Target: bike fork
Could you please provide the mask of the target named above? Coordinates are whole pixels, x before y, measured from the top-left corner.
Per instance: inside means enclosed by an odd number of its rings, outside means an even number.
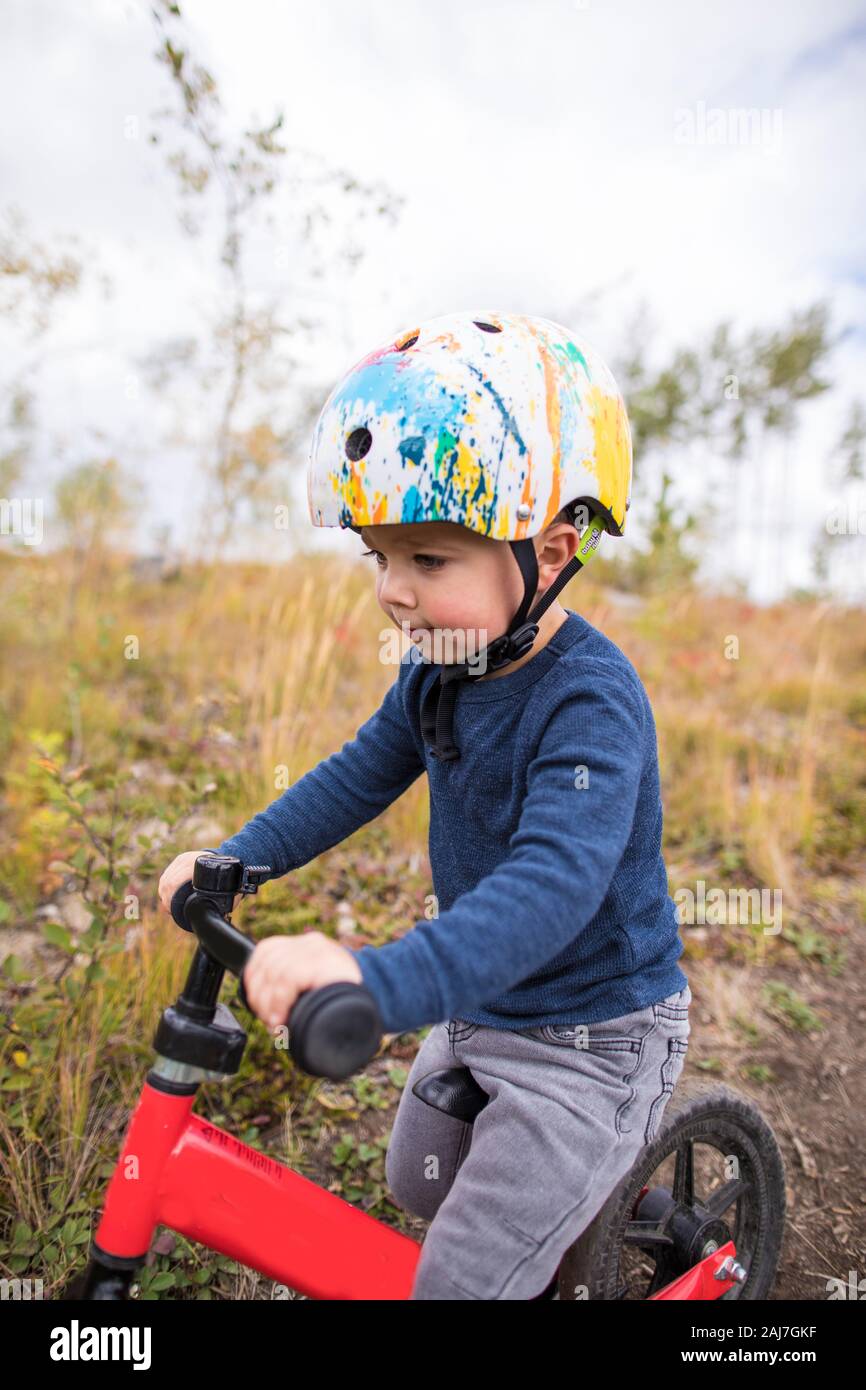
[[[120,1155],[109,1184],[100,1221],[90,1248],[90,1256],[86,1269],[65,1296],[66,1300],[128,1300],[137,1271],[145,1264],[158,1220],[158,1201],[161,1176],[168,1157],[186,1127],[200,1082],[223,1078],[224,1074],[157,1056],[129,1122]]]

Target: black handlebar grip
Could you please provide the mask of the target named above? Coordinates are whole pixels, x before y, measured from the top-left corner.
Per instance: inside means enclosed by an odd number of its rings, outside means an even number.
[[[296,1064],[310,1075],[341,1081],[356,1072],[376,1055],[384,1031],[376,1002],[365,985],[347,981],[340,982],[305,991],[294,1004],[289,1017],[289,1051]]]
[[[187,925],[185,918],[185,904],[194,889],[192,879],[180,885],[173,895],[170,904],[170,913],[176,924],[190,933],[193,929]]]
[[[187,925],[185,918],[185,904],[195,887],[194,880],[190,879],[179,887],[173,895],[170,904],[170,913],[176,924],[186,931],[192,932],[192,928]],[[206,849],[199,852],[201,854],[218,854],[218,851]]]

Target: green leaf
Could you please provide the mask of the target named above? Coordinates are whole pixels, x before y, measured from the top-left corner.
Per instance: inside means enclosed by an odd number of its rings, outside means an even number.
[[[15,983],[22,982],[28,978],[28,973],[23,961],[21,958],[13,953],[6,957],[2,965],[3,972]]]
[[[0,922],[4,922],[8,921],[11,915],[11,909],[8,903],[3,900],[0,900]]]
[[[47,942],[73,954],[76,949],[68,929],[55,922],[47,922],[43,928],[43,934]]]
[[[176,1283],[176,1277],[174,1273],[166,1271],[158,1274],[149,1282],[149,1292],[160,1292],[166,1289],[174,1287]]]
[[[28,1088],[31,1082],[31,1078],[24,1071],[11,1076],[0,1085],[0,1089],[4,1091],[22,1091]]]
[[[13,1249],[19,1249],[33,1240],[34,1233],[30,1227],[24,1222],[17,1222],[13,1229],[12,1243]]]

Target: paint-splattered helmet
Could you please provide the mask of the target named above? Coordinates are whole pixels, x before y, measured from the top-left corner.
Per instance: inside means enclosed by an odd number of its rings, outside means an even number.
[[[506,633],[489,642],[474,672],[466,663],[442,666],[426,691],[421,712],[421,728],[434,756],[447,761],[460,756],[451,732],[457,681],[476,679],[525,655],[532,648],[541,616],[568,581],[594,553],[602,532],[623,535],[632,486],[632,446],[625,404],[605,363],[586,342],[551,320],[526,315],[467,311],[424,321],[366,355],[334,386],[314,428],[307,475],[310,515],[314,525],[359,529],[374,525],[451,522],[511,546],[524,580],[524,597]],[[585,505],[591,518],[573,555],[530,612],[538,587],[537,557],[531,537],[545,530],[562,510]]]
[[[308,501],[313,525],[359,528],[367,525],[440,521],[454,522],[493,539],[518,541],[543,531],[566,504],[585,502],[611,535],[622,535],[630,499],[632,451],[626,407],[608,367],[591,347],[563,326],[543,318],[516,314],[462,312],[431,319],[395,337],[361,359],[335,386],[322,410],[314,430],[308,470]]]

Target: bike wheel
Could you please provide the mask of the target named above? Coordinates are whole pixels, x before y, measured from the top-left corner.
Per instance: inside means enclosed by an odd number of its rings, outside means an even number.
[[[84,1270],[72,1279],[59,1296],[59,1301],[127,1301],[130,1297],[130,1286],[137,1276],[134,1269],[114,1270],[91,1258]]]
[[[734,1241],[737,1261],[746,1270],[746,1278],[720,1297],[726,1301],[766,1299],[775,1277],[783,1238],[786,1201],[784,1163],[772,1130],[753,1102],[719,1084],[707,1089],[693,1082],[684,1082],[668,1102],[657,1138],[642,1150],[631,1170],[619,1183],[589,1226],[566,1252],[559,1266],[559,1301],[648,1299],[729,1239]]]

